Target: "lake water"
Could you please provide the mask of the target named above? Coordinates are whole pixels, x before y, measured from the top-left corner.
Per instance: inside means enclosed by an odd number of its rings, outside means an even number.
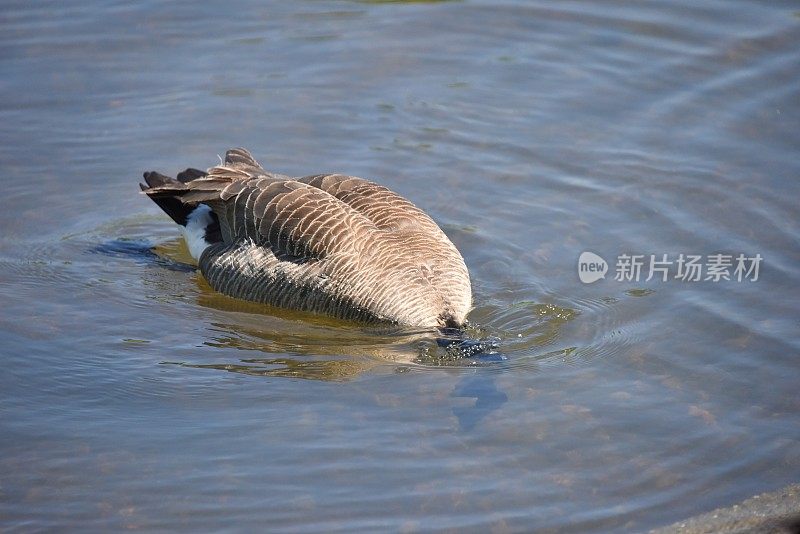
[[[800,480],[800,8],[796,2],[694,1],[603,2],[573,1],[354,2],[322,1],[223,3],[5,2],[0,13],[0,160],[2,191],[0,207],[0,528],[28,531],[60,527],[85,530],[473,531],[609,532],[647,530]],[[475,287],[471,336],[499,338],[499,358],[453,357],[430,334],[384,331],[239,302],[215,294],[184,260],[178,229],[137,187],[142,171],[212,166],[228,147],[247,145],[268,169],[295,175],[337,171],[373,179],[408,197],[437,221],[463,253]],[[680,254],[731,257],[730,280],[676,280]],[[578,256],[588,250],[608,261],[606,278],[586,285],[578,278]],[[615,280],[621,255],[645,256],[640,280]],[[737,256],[762,258],[758,271],[737,282],[734,269]],[[647,282],[651,254],[674,263]]]

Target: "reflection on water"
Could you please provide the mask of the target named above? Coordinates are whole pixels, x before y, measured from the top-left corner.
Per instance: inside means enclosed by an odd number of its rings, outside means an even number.
[[[314,2],[242,2],[230,17],[227,5],[204,2],[188,16],[184,5],[165,3],[55,5],[11,1],[0,16],[0,165],[4,171],[0,219],[0,528],[37,530],[217,530],[360,531],[510,531],[591,532],[643,531],[797,481],[800,470],[798,334],[800,266],[798,191],[800,20],[790,2],[656,0],[642,3],[576,1]],[[214,164],[214,156],[235,145],[249,146],[268,168],[287,173],[342,172],[379,180],[430,213],[462,252],[472,277],[475,306],[464,334],[375,328],[228,299],[212,291],[191,266],[176,228],[135,186],[142,171]],[[765,258],[756,283],[617,282],[610,275],[587,286],[577,277],[576,260],[586,250],[608,259],[624,254],[744,253]]]

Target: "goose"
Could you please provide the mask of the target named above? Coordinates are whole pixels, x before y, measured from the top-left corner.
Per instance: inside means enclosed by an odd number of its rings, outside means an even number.
[[[320,174],[294,178],[265,170],[245,148],[227,150],[224,161],[204,172],[190,167],[173,178],[154,172],[145,172],[141,190],[181,227],[190,253],[210,286],[216,291],[235,298],[368,323],[389,323],[408,327],[462,328],[473,303],[469,274],[462,255],[435,222],[414,204],[382,185],[360,178],[339,174]]]

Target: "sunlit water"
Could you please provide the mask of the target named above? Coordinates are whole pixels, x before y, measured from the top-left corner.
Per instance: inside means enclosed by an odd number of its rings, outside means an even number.
[[[3,171],[0,222],[0,527],[25,530],[45,528],[323,531],[394,530],[593,531],[644,530],[800,480],[800,292],[800,157],[800,14],[794,2],[476,2],[250,2],[232,9],[226,3],[8,3],[0,11],[0,167]],[[295,175],[336,171],[372,178],[403,194],[433,216],[462,252],[472,275],[475,305],[470,336],[497,339],[499,358],[459,357],[442,348],[432,333],[370,328],[241,302],[215,294],[186,261],[176,226],[137,190],[141,171],[211,166],[228,147],[246,145],[270,169]],[[757,281],[614,280],[619,254],[762,255]],[[610,262],[606,278],[588,286],[579,282],[576,263],[581,252],[592,251]]]

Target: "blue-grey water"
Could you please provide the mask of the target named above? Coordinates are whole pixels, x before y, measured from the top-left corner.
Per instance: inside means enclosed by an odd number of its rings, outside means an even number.
[[[800,7],[795,1],[657,0],[640,2],[542,1],[381,2],[373,1],[120,2],[92,0],[81,3],[6,1],[0,12],[0,530],[113,530],[595,532],[644,531],[800,480]],[[439,348],[432,334],[382,331],[239,302],[216,295],[190,266],[176,226],[137,190],[142,171],[212,166],[228,147],[247,145],[268,169],[295,175],[337,171],[374,179],[409,198],[437,221],[463,253],[473,279],[472,337],[498,337],[501,358],[458,357]],[[758,274],[725,280],[680,281],[673,263],[667,278],[616,280],[617,260],[620,255],[688,255],[763,258]],[[578,256],[588,250],[609,262],[606,278],[586,285],[578,278]]]

